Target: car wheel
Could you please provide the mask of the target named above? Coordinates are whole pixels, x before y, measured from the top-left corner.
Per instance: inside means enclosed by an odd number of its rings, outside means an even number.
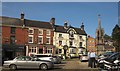
[[[41,64],[40,67],[40,69],[45,70],[49,69],[47,68],[49,67],[45,64]]]
[[[9,68],[11,69],[15,69],[13,70],[17,69],[16,65],[10,65]]]

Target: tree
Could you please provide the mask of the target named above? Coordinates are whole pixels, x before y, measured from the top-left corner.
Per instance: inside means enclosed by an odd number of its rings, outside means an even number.
[[[117,24],[113,29],[112,34],[113,45],[115,46],[116,50],[116,52],[120,52],[120,28]]]

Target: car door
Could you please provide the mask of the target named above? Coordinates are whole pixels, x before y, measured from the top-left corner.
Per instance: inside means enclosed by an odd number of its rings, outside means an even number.
[[[28,68],[39,68],[39,62],[34,59],[30,58],[31,57],[26,57],[26,64]]]
[[[27,66],[26,62],[25,57],[20,57],[16,58],[16,64],[18,68],[27,68]]]

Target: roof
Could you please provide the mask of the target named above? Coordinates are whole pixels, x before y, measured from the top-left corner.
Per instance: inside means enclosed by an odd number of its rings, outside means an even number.
[[[25,25],[27,27],[35,27],[39,28],[52,29],[52,25],[48,22],[38,21],[32,20],[24,19]],[[20,23],[21,21],[21,19],[17,18],[5,17],[6,16],[1,17],[0,15],[0,20],[2,20],[2,24],[7,25],[19,26],[23,26],[24,25]]]
[[[42,28],[49,29],[53,29],[53,27],[49,22],[39,21],[32,20],[24,19],[24,23],[26,27],[31,27]],[[5,25],[19,26],[23,26],[22,22],[21,24],[21,19],[17,18],[6,17],[4,16],[0,16],[0,20],[2,20],[2,24]],[[68,29],[65,29],[64,26],[57,25],[53,26],[55,27],[55,30],[56,32],[67,33],[67,31],[69,28],[73,28],[77,33],[75,34],[86,35],[87,35],[85,31],[80,29],[81,28],[78,28],[70,26],[69,25]]]
[[[67,30],[70,28],[73,28],[77,33],[78,34],[83,35],[87,35],[85,31],[86,30],[81,30],[80,28],[72,27],[73,26],[68,27],[68,29],[65,29],[64,26],[56,25],[55,26],[55,30],[56,32],[67,33]]]

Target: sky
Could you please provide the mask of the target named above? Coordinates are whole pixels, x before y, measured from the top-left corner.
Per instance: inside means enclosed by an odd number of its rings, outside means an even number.
[[[56,23],[54,24],[60,25],[64,25],[64,21],[67,21],[69,26],[70,25],[79,28],[82,22],[84,22],[85,30],[87,34],[93,37],[95,37],[96,28],[98,27],[98,14],[100,14],[101,24],[102,28],[104,28],[105,33],[111,36],[112,30],[117,23],[118,25],[118,3],[116,2],[3,2],[2,5],[2,16],[14,17],[15,18],[20,18],[20,13],[23,12],[25,13],[25,18],[27,19],[40,21],[44,21],[49,22],[52,16],[53,17],[56,19]]]

